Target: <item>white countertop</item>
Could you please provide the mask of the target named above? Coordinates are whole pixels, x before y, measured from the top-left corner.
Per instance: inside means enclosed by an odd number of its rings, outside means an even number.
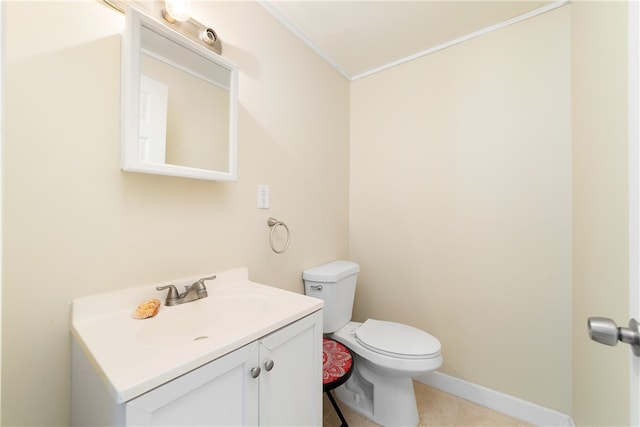
[[[216,274],[216,280],[206,282],[208,297],[195,301],[171,307],[164,306],[166,291],[158,291],[154,288],[169,282],[76,299],[72,303],[71,331],[117,403],[125,402],[270,333],[322,308],[322,300],[249,281],[247,268],[240,268]],[[159,313],[153,318],[138,320],[130,317],[139,303],[152,298],[158,298],[162,303]],[[183,284],[191,284],[204,275],[173,282],[181,293],[184,289]]]

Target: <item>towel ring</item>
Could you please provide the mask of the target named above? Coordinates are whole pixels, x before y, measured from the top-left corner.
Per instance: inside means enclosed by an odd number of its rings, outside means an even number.
[[[281,254],[285,252],[288,248],[290,243],[290,233],[288,228],[285,223],[274,218],[269,218],[267,223],[271,230],[269,237],[269,243],[272,250],[277,254]],[[280,249],[276,249],[273,242],[274,231],[281,225],[286,231],[286,237],[287,235],[286,241],[284,247]]]

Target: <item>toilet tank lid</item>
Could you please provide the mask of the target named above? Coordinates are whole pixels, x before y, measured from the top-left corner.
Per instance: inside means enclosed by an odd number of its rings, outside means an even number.
[[[360,269],[358,264],[348,261],[339,260],[308,269],[303,271],[303,279],[311,281],[329,283],[336,282],[350,275],[358,273]]]

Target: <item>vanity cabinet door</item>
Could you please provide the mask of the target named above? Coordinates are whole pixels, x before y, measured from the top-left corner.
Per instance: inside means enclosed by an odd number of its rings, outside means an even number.
[[[258,364],[258,343],[254,342],[173,380],[130,401],[125,404],[125,424],[129,426],[193,426],[197,425],[224,426],[258,425],[258,399],[259,385],[250,375],[250,369]]]
[[[261,369],[260,380],[260,426],[303,426],[322,425],[322,312],[318,311],[261,339],[259,356]]]

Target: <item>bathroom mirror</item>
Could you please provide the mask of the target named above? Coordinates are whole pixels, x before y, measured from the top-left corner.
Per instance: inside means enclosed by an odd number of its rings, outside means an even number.
[[[237,139],[236,135],[238,66],[171,29],[160,21],[129,7],[125,11],[126,23],[122,41],[122,170],[209,180],[236,181]]]

